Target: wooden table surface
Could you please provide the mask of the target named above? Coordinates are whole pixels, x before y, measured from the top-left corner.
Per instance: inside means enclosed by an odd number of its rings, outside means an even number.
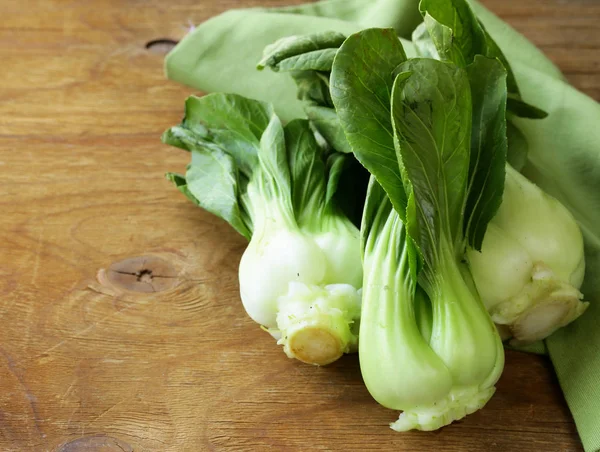
[[[312,367],[287,359],[275,343],[244,314],[237,291],[237,264],[246,242],[222,222],[191,205],[162,177],[167,170],[182,170],[189,156],[159,143],[160,132],[179,121],[189,89],[163,79],[161,47],[146,49],[147,42],[160,38],[180,39],[189,26],[231,7],[289,2],[260,0],[146,0],[4,0],[0,2],[0,178],[0,451],[139,451],[268,450],[285,451],[328,450],[575,451],[582,447],[548,359],[508,351],[505,372],[488,407],[462,421],[435,433],[394,434],[386,425],[398,415],[375,404],[362,384],[356,356],[349,356],[326,368]],[[485,0],[485,4],[540,46],[560,67],[574,85],[599,100],[600,96],[600,3],[596,0]]]

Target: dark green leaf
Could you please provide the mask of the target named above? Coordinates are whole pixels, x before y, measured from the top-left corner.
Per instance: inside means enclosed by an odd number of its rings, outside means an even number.
[[[336,32],[331,31],[327,32],[322,32],[298,36],[291,36],[280,39],[266,47],[263,52],[263,57],[256,67],[260,70],[269,67],[276,71],[280,63],[286,59],[318,50],[327,49],[333,49],[337,48],[341,45],[345,38],[343,34]]]
[[[527,139],[517,126],[511,121],[507,121],[507,139],[508,143],[507,162],[518,171],[521,171],[527,163],[528,147]]]
[[[419,7],[424,17],[424,22],[442,60],[450,61],[461,67],[466,67],[474,61],[476,55],[499,59],[507,71],[507,81],[508,91],[518,97],[519,91],[513,72],[505,56],[499,47],[478,19],[467,0],[422,0]]]
[[[487,55],[486,36],[474,13],[466,0],[421,0],[419,7],[424,16],[425,24],[442,60],[449,60],[462,67],[471,63],[477,54]]]
[[[548,115],[545,111],[529,104],[523,101],[520,97],[513,94],[509,94],[507,104],[507,109],[512,113],[517,116],[522,118],[537,119],[545,119]]]
[[[305,107],[306,114],[311,123],[319,133],[327,142],[332,148],[339,152],[346,153],[351,153],[352,149],[349,144],[345,136],[335,109],[311,104],[307,104]]]
[[[465,232],[469,245],[476,249],[480,250],[488,222],[492,219],[501,203],[504,184],[507,149],[506,116],[507,89],[506,84],[506,70],[499,60],[476,55],[473,63],[467,67],[471,91],[472,107],[472,122],[471,149],[469,173],[469,189],[466,210],[467,220]]]
[[[392,114],[399,152],[404,169],[410,181],[411,192],[414,197],[415,212],[406,216],[408,230],[431,269],[439,263],[438,248],[443,240],[454,246],[458,256],[462,251],[463,241],[463,216],[466,199],[469,167],[471,123],[471,100],[468,77],[464,70],[453,65],[430,59],[412,59],[398,66],[400,71],[412,74],[408,78],[399,76],[394,84],[392,96]]]
[[[467,63],[461,49],[454,40],[454,36],[453,29],[439,22],[428,13],[424,13],[424,23],[428,31],[430,37],[437,50],[437,53],[441,61],[449,61],[464,67]]]
[[[280,72],[299,71],[309,70],[320,71],[330,72],[338,48],[333,49],[325,49],[317,50],[294,56],[281,61],[276,67]]]
[[[333,103],[330,96],[329,83],[328,75],[314,71],[300,71],[298,72],[293,72],[292,76],[297,86],[297,93],[298,99],[326,107],[333,107]]]
[[[507,71],[507,87],[508,93],[513,95],[516,97],[520,97],[520,92],[512,68],[503,52],[484,27],[480,20],[479,23],[485,34],[486,51],[485,56],[499,59]]]
[[[343,129],[354,154],[364,167],[377,178],[402,217],[406,208],[406,196],[394,147],[393,130],[390,118],[390,102],[394,68],[406,60],[405,52],[396,34],[393,29],[367,29],[352,35],[342,44],[335,59],[331,77],[331,95]]]

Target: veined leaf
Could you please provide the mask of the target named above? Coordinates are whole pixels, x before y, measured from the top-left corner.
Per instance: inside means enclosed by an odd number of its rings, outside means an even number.
[[[297,72],[292,72],[291,74],[297,87],[297,99],[321,106],[328,107],[333,107],[333,103],[331,99],[329,87],[329,75],[315,71],[301,71]]]
[[[349,144],[345,136],[340,123],[339,118],[334,109],[311,104],[307,104],[305,108],[306,115],[316,130],[320,133],[330,146],[332,146],[336,151],[344,153],[351,153],[352,149]]]
[[[251,225],[246,224],[244,217],[239,205],[237,173],[233,158],[222,151],[213,149],[209,152],[200,148],[190,150],[194,156],[194,163],[188,167],[185,177],[187,189],[196,200],[199,206],[228,222],[234,229],[249,240],[251,236]]]
[[[466,0],[421,0],[419,7],[424,16],[425,24],[442,60],[449,60],[462,67],[471,63],[477,54],[487,55],[486,34]]]
[[[465,67],[473,63],[476,55],[499,59],[507,71],[507,84],[509,95],[508,110],[520,117],[539,119],[546,117],[546,113],[542,110],[526,103],[522,100],[515,76],[509,63],[503,52],[478,19],[467,0],[422,0],[419,7],[424,17],[424,26],[436,48],[440,59],[444,61],[450,61],[461,67]],[[417,50],[429,45],[422,29],[418,30]],[[426,56],[435,58],[430,50]]]
[[[292,196],[294,209],[298,223],[302,223],[305,215],[310,218],[323,202],[326,192],[327,181],[324,177],[326,173],[326,165],[324,152],[318,146],[313,133],[309,126],[308,121],[297,119],[287,124],[284,129],[287,157],[292,185]]]
[[[273,68],[282,72],[299,71],[307,70],[322,71],[326,72],[331,71],[332,65],[338,48],[329,48],[325,49],[317,50],[290,57],[282,61]]]
[[[289,58],[300,56],[313,51],[317,51],[325,49],[334,49],[339,47],[345,39],[344,35],[338,32],[329,31],[327,32],[322,32],[305,35],[296,35],[282,38],[271,44],[266,47],[263,52],[263,57],[256,67],[261,70],[268,66],[275,71],[279,70],[282,62]]]
[[[398,69],[401,73],[411,73],[410,78],[399,76],[394,84],[392,95],[392,116],[398,147],[404,169],[410,181],[415,208],[414,215],[407,215],[406,221],[409,231],[427,263],[433,268],[439,263],[438,246],[444,241],[452,245],[457,256],[462,252],[463,240],[463,216],[466,199],[469,168],[471,125],[471,95],[466,71],[454,65],[430,59],[411,59],[400,65]]]
[[[256,165],[260,139],[274,113],[271,105],[234,94],[215,93],[201,97],[191,96],[186,100],[185,115],[181,127],[193,132],[197,140],[215,144],[224,149],[234,158],[236,164],[244,174],[249,174]]]
[[[200,205],[199,201],[195,197],[190,191],[187,186],[187,182],[184,175],[170,172],[165,175],[167,179],[173,183],[179,191],[185,195],[187,199],[197,205]]]
[[[469,245],[480,251],[488,223],[494,216],[501,203],[504,184],[507,153],[506,110],[507,99],[506,70],[500,61],[478,55],[467,69],[471,89],[472,109],[472,125],[468,199],[466,209],[468,216],[465,232]]]
[[[167,172],[167,176],[186,197],[197,205],[230,223],[240,234],[249,239],[251,235],[252,224],[248,217],[239,206],[240,198],[240,187],[245,185],[247,178],[240,177],[238,170],[232,157],[226,154],[217,144],[205,142],[190,131],[180,126],[175,126],[165,132],[162,137],[163,142],[188,150],[192,156],[192,161],[188,166],[185,176]]]
[[[390,102],[393,83],[394,69],[406,60],[405,52],[396,34],[393,29],[367,29],[352,35],[346,39],[340,48],[335,59],[331,76],[331,95],[344,132],[354,154],[361,163],[377,180],[388,194],[399,214],[403,216],[406,209],[406,196],[394,147],[393,132],[390,116]]]

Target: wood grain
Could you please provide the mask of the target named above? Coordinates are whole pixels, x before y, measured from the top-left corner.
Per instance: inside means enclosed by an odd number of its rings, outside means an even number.
[[[397,414],[378,406],[363,387],[356,357],[346,357],[328,368],[313,368],[288,359],[244,313],[237,292],[237,263],[246,243],[224,223],[187,203],[163,178],[164,171],[184,169],[188,156],[158,142],[161,131],[181,118],[183,100],[191,90],[163,79],[161,50],[145,48],[146,42],[160,38],[179,39],[189,26],[231,7],[290,3],[286,1],[118,0],[28,0],[0,2],[0,58],[3,77],[0,86],[0,238],[0,451],[170,451],[323,450],[576,451],[582,448],[548,360],[511,351],[495,397],[484,410],[436,433],[395,434],[386,426]],[[600,99],[599,33],[600,4],[593,0],[486,0],[487,5],[533,40],[563,69],[572,84],[596,98]],[[114,263],[136,257],[153,259],[154,277],[173,278],[142,292],[128,291],[149,276],[130,272],[128,282],[106,275]]]

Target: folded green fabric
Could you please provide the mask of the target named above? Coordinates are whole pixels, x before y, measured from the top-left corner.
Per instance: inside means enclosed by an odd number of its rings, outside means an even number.
[[[545,343],[586,451],[600,451],[600,331],[596,332],[600,316],[600,104],[566,84],[560,71],[530,42],[479,4],[473,3],[476,12],[511,64],[525,100],[546,110],[550,115],[544,120],[519,119],[517,123],[528,139],[530,148],[526,175],[568,207],[577,219],[585,234],[587,271],[582,290],[590,304],[588,311],[577,321],[553,334]],[[268,71],[259,72],[255,68],[265,46],[284,36],[322,31],[337,31],[348,34],[367,27],[393,27],[401,38],[408,38],[420,19],[417,0],[327,0],[304,5],[273,9],[258,8],[229,11],[202,24],[180,42],[167,57],[165,67],[169,78],[205,92],[227,91],[273,103],[281,117],[286,120],[303,116],[302,106],[295,96],[295,86],[290,77]],[[412,43],[402,40],[408,55],[415,55]],[[527,351],[544,352],[543,344],[538,344]]]

